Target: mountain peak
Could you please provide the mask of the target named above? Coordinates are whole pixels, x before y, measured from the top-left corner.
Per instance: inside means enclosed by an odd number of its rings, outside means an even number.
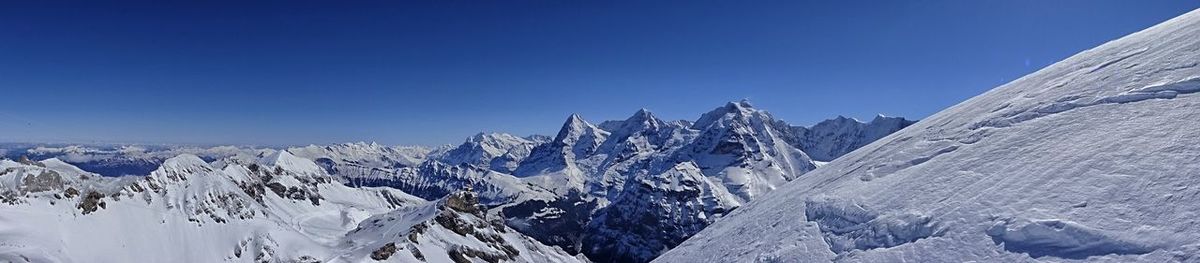
[[[753,105],[749,101],[748,99],[744,99],[739,101],[733,101],[729,102],[725,105],[725,109],[729,112],[746,111],[753,111],[754,109]]]
[[[745,100],[728,102],[724,106],[716,108],[702,115],[692,126],[695,129],[703,129],[709,126],[728,115],[739,116],[747,116],[760,112],[752,106],[749,101],[744,99]]]
[[[508,134],[504,133],[486,132],[480,132],[472,136],[467,139],[466,143],[484,143],[489,141],[504,140],[515,140],[521,138]]]
[[[585,158],[593,153],[606,140],[610,133],[583,120],[579,114],[572,114],[565,123],[553,141],[534,148],[527,159],[523,160],[513,174],[521,176],[529,176],[552,170],[560,170],[572,167],[576,158]]]
[[[652,125],[657,122],[660,122],[651,112],[646,109],[642,108],[636,112],[625,121],[625,125],[631,125],[635,123],[641,123],[650,122]]]
[[[557,137],[556,135],[556,140],[561,140],[580,135],[584,133],[600,133],[604,132],[582,118],[579,114],[575,113],[575,114],[570,115],[562,127]]]
[[[566,122],[567,124],[580,123],[587,123],[580,114],[576,113],[572,113],[568,118]]]
[[[833,121],[841,123],[848,122],[862,123],[863,122],[855,118],[842,115],[839,115],[834,118],[830,120]]]
[[[311,160],[298,157],[292,154],[287,150],[279,150],[274,153],[260,159],[259,162],[265,166],[276,167],[292,172],[308,174],[321,174],[324,170]]]
[[[162,169],[173,170],[181,170],[191,168],[211,168],[208,163],[199,157],[195,155],[191,154],[182,154],[165,160],[161,166]]]
[[[644,108],[640,108],[637,112],[635,112],[634,116],[650,116],[651,114],[651,113],[648,109]]]
[[[746,108],[753,108],[753,107],[749,99],[744,99],[734,102],[730,102],[731,104],[735,104],[738,106]]]
[[[915,121],[907,119],[903,117],[898,117],[886,116],[882,114],[877,114],[868,124],[877,125],[883,123],[899,123],[905,126],[910,124],[915,123]]]
[[[181,154],[164,161],[159,167],[148,176],[154,178],[164,182],[171,181],[183,181],[191,174],[215,171],[215,169],[202,159],[195,155],[189,154]]]

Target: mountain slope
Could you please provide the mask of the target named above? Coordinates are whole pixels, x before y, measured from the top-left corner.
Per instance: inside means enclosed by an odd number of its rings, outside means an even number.
[[[1184,262],[1200,260],[1200,197],[1200,161],[1200,137],[1196,136],[1200,85],[1200,11],[1193,12],[1084,52],[971,99],[840,158],[735,211],[661,257],[656,262],[769,262],[826,261],[883,262],[900,260],[920,262],[1016,262],[1042,260],[1060,261],[1157,262]]]
[[[582,244],[585,251],[597,261],[606,262],[647,262],[662,251],[670,248],[702,229],[718,218],[739,205],[737,198],[711,179],[703,175],[693,162],[685,162],[664,173],[652,175],[641,175],[633,177],[611,203],[599,211],[586,228],[587,235]]]
[[[705,175],[721,180],[726,187],[743,202],[764,194],[810,170],[815,169],[815,164],[804,152],[788,143],[791,129],[787,124],[774,118],[767,112],[755,109],[746,101],[729,103],[703,115],[690,127],[699,132],[695,139],[674,153],[674,161],[694,161]]]
[[[571,256],[559,248],[548,247],[507,227],[499,218],[489,218],[473,192],[457,192],[424,205],[398,210],[366,219],[350,232],[342,243],[347,252],[339,260],[359,262],[371,260],[391,262],[586,262],[586,258]]]

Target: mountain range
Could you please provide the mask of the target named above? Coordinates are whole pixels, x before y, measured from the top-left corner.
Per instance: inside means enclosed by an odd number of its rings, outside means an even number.
[[[21,248],[9,250],[10,257],[38,261],[121,261],[137,258],[133,247],[163,252],[146,258],[173,261],[331,261],[393,260],[399,262],[457,260],[548,262],[596,261],[601,262],[647,262],[727,214],[836,157],[914,123],[906,119],[880,116],[866,124],[842,116],[810,127],[791,126],[742,100],[718,107],[694,121],[665,121],[642,109],[626,119],[592,124],[578,115],[569,116],[556,136],[517,136],[500,133],[480,133],[455,146],[431,147],[387,146],[371,143],[359,143],[281,148],[247,147],[189,147],[8,145],[5,151],[10,160],[4,166],[16,172],[2,174],[9,209],[58,219],[0,215],[19,226],[0,232],[0,243]],[[104,231],[78,230],[98,236],[128,235],[153,236],[140,243],[90,249],[79,248],[95,239],[64,233],[90,222],[111,227]],[[160,247],[181,238],[204,243],[205,249]],[[19,241],[32,234],[49,238],[38,242]],[[26,228],[59,230],[52,233],[28,233]],[[158,237],[172,231],[183,233],[174,237]],[[53,237],[78,241],[54,243]],[[58,182],[46,187],[36,186],[43,181]],[[84,220],[60,221],[67,216]],[[389,236],[407,236],[403,241]]]

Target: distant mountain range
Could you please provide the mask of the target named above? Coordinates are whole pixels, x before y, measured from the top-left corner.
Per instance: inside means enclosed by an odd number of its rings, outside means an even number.
[[[275,258],[357,259],[381,257],[400,262],[436,257],[502,258],[538,262],[579,260],[570,254],[582,254],[596,262],[647,262],[736,209],[831,160],[915,123],[902,118],[880,116],[866,123],[841,116],[809,127],[792,126],[741,100],[715,108],[694,121],[660,119],[643,109],[626,119],[592,123],[577,115],[569,116],[556,136],[517,136],[500,133],[480,133],[458,145],[432,148],[355,143],[280,149],[224,146],[214,147],[43,145],[4,145],[4,156],[15,161],[23,156],[40,161],[7,162],[5,167],[24,172],[0,174],[7,182],[13,209],[36,210],[56,215],[92,217],[96,210],[84,203],[110,204],[108,209],[181,213],[135,231],[142,235],[157,235],[168,228],[194,224],[204,229],[243,229],[232,225],[252,224],[253,233],[216,237],[197,233],[197,238],[259,252],[270,247]],[[38,253],[31,247],[19,255],[86,262],[87,250],[61,257]],[[309,255],[287,254],[296,237],[321,252]],[[459,247],[454,240],[465,236],[481,242],[476,246]],[[417,235],[405,240],[392,240],[388,235]],[[480,208],[460,207],[464,198]],[[52,244],[74,249],[84,243]],[[32,186],[29,182],[50,181],[49,186]],[[22,207],[49,201],[59,205]],[[78,192],[65,200],[68,188]],[[373,196],[362,201],[348,196]],[[128,217],[149,216],[131,212]],[[155,258],[170,260],[166,254]]]

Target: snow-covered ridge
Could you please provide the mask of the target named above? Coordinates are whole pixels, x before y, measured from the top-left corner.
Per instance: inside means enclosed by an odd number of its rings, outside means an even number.
[[[345,237],[342,247],[349,252],[338,259],[357,262],[370,260],[392,262],[587,262],[586,257],[573,256],[558,248],[546,246],[505,226],[500,218],[489,217],[472,192],[457,192],[424,205],[406,208],[368,218],[361,223]]]

